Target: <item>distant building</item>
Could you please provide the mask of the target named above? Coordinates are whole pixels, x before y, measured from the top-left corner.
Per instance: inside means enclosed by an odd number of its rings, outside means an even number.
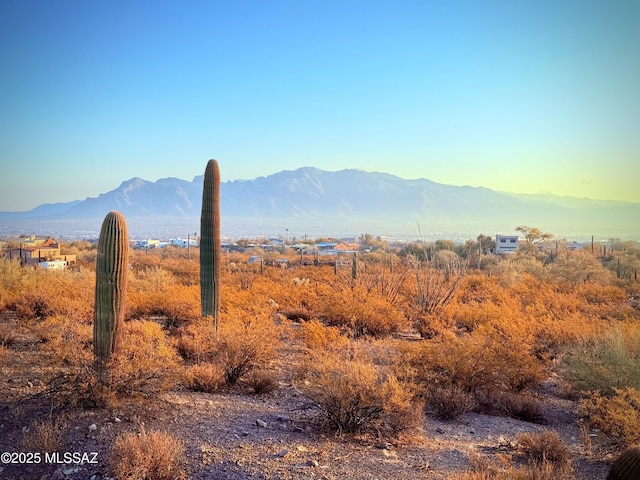
[[[501,235],[497,234],[495,238],[496,247],[495,248],[495,254],[504,254],[513,253],[517,251],[519,244],[519,237],[516,235]]]
[[[55,259],[57,260],[43,261],[38,263],[38,267],[47,269],[52,270],[63,270],[67,268],[67,261],[61,260]]]
[[[187,248],[189,245],[194,247],[198,245],[198,242],[194,239],[184,239],[179,237],[175,239],[171,239],[167,242],[158,243],[160,247],[171,246],[182,248]]]
[[[159,246],[161,241],[157,240],[147,239],[149,240],[136,240],[134,246],[135,248],[148,249],[154,248]]]
[[[62,255],[59,244],[50,238],[40,241],[31,237],[30,241],[21,242],[21,246],[9,249],[4,252],[4,257],[10,259],[19,259],[22,266],[39,266],[45,268],[54,268],[59,269],[75,265],[76,261],[76,255]],[[58,261],[63,263],[56,263],[49,266],[49,262]]]
[[[337,255],[336,246],[339,244],[336,242],[320,242],[315,245],[318,252],[318,254],[322,256],[327,255]]]

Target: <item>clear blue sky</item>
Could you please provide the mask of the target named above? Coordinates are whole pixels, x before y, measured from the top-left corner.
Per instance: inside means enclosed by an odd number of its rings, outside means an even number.
[[[117,1],[35,0],[0,2],[0,210],[26,210],[42,203],[83,199],[115,188],[124,180],[136,176],[151,180],[170,176],[188,179],[203,173],[208,158],[219,160],[223,180],[248,179],[306,165],[329,170],[361,168],[458,185],[471,185],[524,193],[551,193],[640,202],[640,1],[575,0],[501,1],[313,1]]]

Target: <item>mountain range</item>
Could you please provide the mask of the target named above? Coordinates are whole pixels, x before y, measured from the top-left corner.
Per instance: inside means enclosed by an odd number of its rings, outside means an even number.
[[[235,180],[221,183],[221,210],[223,235],[227,224],[227,235],[275,234],[290,230],[298,234],[326,235],[345,234],[358,235],[365,232],[382,235],[450,233],[479,234],[511,233],[517,225],[532,225],[559,235],[570,236],[601,235],[640,238],[640,204],[542,195],[517,195],[478,187],[445,185],[425,179],[408,180],[385,173],[349,169],[331,172],[309,167],[292,170],[250,180]],[[27,212],[0,212],[0,233],[13,233],[10,226],[40,224],[97,225],[96,231],[105,215],[109,210],[119,210],[129,219],[130,227],[138,235],[152,234],[148,226],[183,225],[191,231],[198,231],[203,179],[201,175],[190,181],[174,178],[165,178],[152,182],[139,178],[127,180],[114,190],[80,201],[41,205]]]

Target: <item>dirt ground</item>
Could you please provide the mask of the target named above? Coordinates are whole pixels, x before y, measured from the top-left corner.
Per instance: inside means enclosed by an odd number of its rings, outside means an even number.
[[[80,410],[67,413],[65,420],[62,451],[59,459],[42,457],[30,464],[0,463],[0,479],[104,480],[111,477],[108,462],[110,448],[117,435],[127,432],[162,430],[173,434],[184,442],[187,457],[186,478],[195,480],[214,479],[236,480],[245,479],[291,480],[316,478],[321,479],[387,480],[408,479],[454,479],[470,467],[470,456],[477,454],[496,462],[500,456],[517,458],[517,433],[555,429],[569,447],[574,461],[576,479],[593,480],[605,478],[611,458],[600,445],[607,443],[594,432],[590,448],[585,447],[575,412],[575,402],[562,396],[553,378],[547,381],[537,394],[544,407],[546,424],[536,424],[505,417],[468,413],[454,421],[440,421],[427,413],[423,431],[394,443],[388,443],[369,436],[338,436],[321,428],[314,420],[313,411],[302,408],[308,403],[284,371],[278,388],[267,394],[257,395],[240,386],[232,390],[213,394],[199,393],[183,390],[172,391],[144,401],[126,401],[105,409]],[[23,446],[22,439],[28,433],[34,419],[46,419],[51,405],[34,395],[44,390],[43,380],[49,367],[45,358],[38,354],[38,344],[27,334],[22,334],[0,361],[0,452],[11,452],[15,460],[27,460]],[[77,461],[65,462],[64,453],[88,454],[83,457],[70,458]]]

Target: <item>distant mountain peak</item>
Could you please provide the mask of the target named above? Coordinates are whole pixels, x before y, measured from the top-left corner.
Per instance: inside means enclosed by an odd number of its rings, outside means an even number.
[[[398,225],[397,229],[415,229],[416,221],[425,229],[451,228],[480,231],[491,235],[493,231],[508,231],[521,224],[535,225],[546,231],[555,232],[562,229],[610,231],[610,236],[639,230],[640,204],[621,204],[575,199],[551,202],[548,196],[521,196],[498,192],[482,187],[444,185],[427,179],[406,180],[392,174],[355,169],[347,169],[331,172],[307,166],[249,180],[234,180],[221,183],[221,210],[223,218],[250,219],[252,224],[267,226],[282,224],[302,226],[312,224],[330,231],[330,225],[342,220],[354,228],[358,225]],[[124,181],[114,190],[80,201],[48,206],[42,205],[29,212],[0,213],[0,219],[30,218],[73,219],[103,218],[107,211],[118,210],[128,217],[180,217],[196,219],[200,214],[203,176],[195,176],[191,182],[170,176],[153,182],[137,177]]]

